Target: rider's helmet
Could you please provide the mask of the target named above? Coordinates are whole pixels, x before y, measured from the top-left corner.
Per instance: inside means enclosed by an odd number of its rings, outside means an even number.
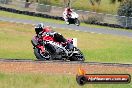
[[[69,8],[71,7],[68,7],[67,10],[68,14],[69,13],[73,11]]]
[[[35,30],[36,34],[39,34],[39,32],[43,31],[44,25],[43,23],[40,23],[35,26]]]

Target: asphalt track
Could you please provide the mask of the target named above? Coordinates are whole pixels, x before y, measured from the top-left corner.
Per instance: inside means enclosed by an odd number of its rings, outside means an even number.
[[[124,67],[132,67],[132,64],[128,64],[118,63],[110,63],[96,62],[86,62],[72,61],[63,61],[59,60],[45,61],[34,60],[28,59],[6,59],[0,58],[0,62],[25,62],[38,63],[50,63],[48,64],[52,63],[65,64],[71,64],[75,65],[76,64],[89,65],[97,65],[110,66]]]
[[[132,32],[124,30],[115,30],[103,28],[97,28],[82,26],[71,25],[61,24],[54,23],[42,22],[46,25],[44,26],[49,26],[57,28],[63,28],[79,31],[81,31],[93,33],[104,34],[119,35],[123,36],[132,37]],[[36,25],[34,24],[40,23],[40,21],[36,21],[23,19],[11,18],[4,17],[0,17],[0,21],[14,22],[17,23],[31,24]]]

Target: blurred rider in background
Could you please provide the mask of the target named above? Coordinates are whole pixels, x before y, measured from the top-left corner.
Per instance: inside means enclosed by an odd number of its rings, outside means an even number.
[[[71,15],[72,11],[73,12],[70,7],[69,7],[65,8],[65,9],[63,13],[63,17],[66,23],[69,24],[68,19]]]

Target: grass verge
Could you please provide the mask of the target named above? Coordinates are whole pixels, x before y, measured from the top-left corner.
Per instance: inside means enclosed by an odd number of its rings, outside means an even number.
[[[21,74],[11,73],[13,74],[5,73],[0,73],[0,84],[1,88],[19,88],[17,87],[22,88],[89,88],[87,87],[92,88],[106,88],[107,85],[107,88],[131,88],[132,83],[128,84],[87,84],[83,86],[79,86],[76,81],[75,76],[63,75],[56,75],[40,74]]]

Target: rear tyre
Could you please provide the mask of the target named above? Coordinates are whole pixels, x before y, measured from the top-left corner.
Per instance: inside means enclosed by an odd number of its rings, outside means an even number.
[[[51,54],[46,50],[43,54],[40,49],[36,48],[34,49],[34,53],[37,59],[40,60],[51,60]]]

